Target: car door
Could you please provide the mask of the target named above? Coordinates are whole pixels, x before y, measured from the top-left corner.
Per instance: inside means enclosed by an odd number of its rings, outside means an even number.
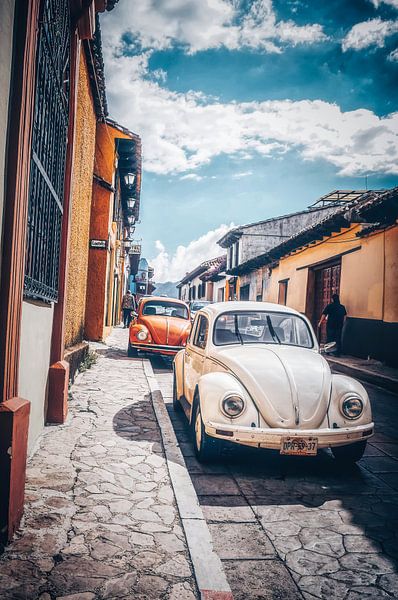
[[[186,388],[185,392],[189,403],[192,404],[193,398],[197,383],[203,373],[205,360],[205,352],[209,328],[209,322],[206,316],[202,314],[198,314],[195,320],[194,327],[190,340],[190,342],[185,351],[185,378]]]

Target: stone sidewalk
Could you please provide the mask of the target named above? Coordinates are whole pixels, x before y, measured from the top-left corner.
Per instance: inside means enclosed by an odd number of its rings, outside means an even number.
[[[198,595],[185,539],[177,510],[161,443],[161,436],[150,399],[148,385],[141,359],[126,359],[127,334],[121,329],[116,329],[102,348],[97,363],[78,377],[71,390],[70,410],[67,422],[64,426],[47,427],[40,439],[38,449],[28,464],[26,494],[26,510],[22,528],[16,538],[0,558],[0,597],[4,600],[48,600],[143,599],[194,600]]]

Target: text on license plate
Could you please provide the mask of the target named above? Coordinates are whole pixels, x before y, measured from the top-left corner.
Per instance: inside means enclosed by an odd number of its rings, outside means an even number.
[[[281,439],[281,443],[280,454],[297,455],[316,455],[317,451],[318,439],[314,437],[286,437]]]

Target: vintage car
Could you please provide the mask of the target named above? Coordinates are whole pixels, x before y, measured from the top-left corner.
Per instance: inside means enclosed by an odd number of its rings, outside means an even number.
[[[187,304],[176,299],[161,297],[147,296],[142,298],[138,305],[137,312],[134,316],[129,329],[128,357],[137,356],[138,350],[165,355],[173,356],[184,347],[191,328],[190,312]]]
[[[315,456],[320,449],[330,448],[335,458],[350,464],[360,459],[364,452],[367,439],[373,435],[374,426],[369,399],[365,388],[356,380],[344,375],[331,373],[328,363],[321,353],[311,325],[307,318],[295,310],[276,304],[242,301],[210,304],[197,313],[186,347],[175,356],[173,366],[174,376],[173,405],[176,410],[183,409],[191,424],[195,451],[199,460],[206,461],[217,457],[226,441],[258,448],[276,449],[282,454]]]

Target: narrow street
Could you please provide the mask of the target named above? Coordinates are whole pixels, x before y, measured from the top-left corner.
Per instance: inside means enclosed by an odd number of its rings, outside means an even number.
[[[236,600],[260,598],[340,598],[346,600],[393,598],[398,596],[397,558],[398,508],[398,397],[371,385],[366,386],[372,401],[377,431],[359,465],[343,473],[329,453],[323,452],[315,459],[281,457],[276,451],[255,451],[248,448],[230,448],[221,463],[203,466],[195,459],[188,426],[184,416],[174,413],[172,406],[172,375],[170,364],[154,357],[151,362],[163,394],[188,469]]]

